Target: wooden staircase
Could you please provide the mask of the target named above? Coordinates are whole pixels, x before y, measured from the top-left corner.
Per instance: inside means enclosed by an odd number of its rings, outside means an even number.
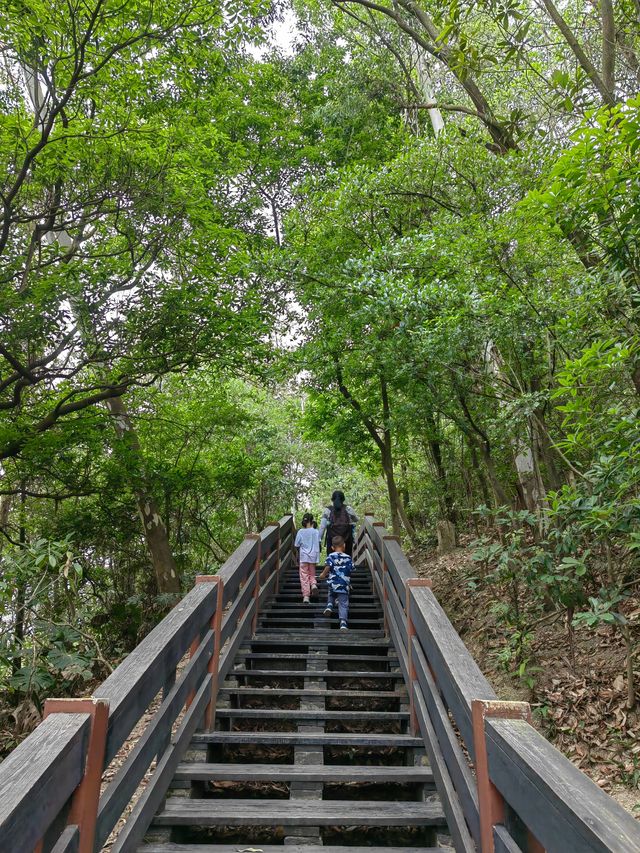
[[[293,565],[281,576],[279,588],[259,617],[254,635],[240,648],[218,695],[215,731],[196,733],[172,781],[164,807],[157,812],[140,852],[151,853],[231,853],[250,848],[270,853],[284,846],[322,845],[335,853],[373,846],[397,849],[443,850],[450,846],[445,817],[425,756],[424,742],[409,733],[408,695],[394,646],[384,633],[384,615],[367,567],[360,567],[353,577],[348,632],[339,631],[337,617],[325,618],[326,590],[322,581],[318,598],[303,605],[297,571]]]
[[[563,756],[531,724],[531,710],[526,703],[499,700],[448,619],[428,580],[418,578],[396,539],[368,514],[357,535],[349,631],[323,615],[326,590],[311,605],[303,605],[292,550],[295,532],[291,515],[270,523],[259,533],[248,535],[214,576],[204,575],[89,698],[47,700],[44,720],[0,765],[0,853],[274,853],[285,848],[301,853],[320,847],[328,853],[455,851],[461,853],[625,853],[640,851],[640,824]]]

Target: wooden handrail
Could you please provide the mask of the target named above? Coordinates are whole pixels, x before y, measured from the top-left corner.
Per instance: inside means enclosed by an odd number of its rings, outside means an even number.
[[[175,769],[184,747],[199,724],[213,725],[218,685],[228,672],[241,641],[251,632],[254,618],[278,582],[278,568],[289,566],[294,528],[290,514],[244,540],[214,576],[199,576],[195,586],[96,690],[92,700],[52,700],[48,707],[50,714],[0,765],[0,850],[14,853],[95,851],[101,849],[156,755],[158,763],[133,813],[111,849],[115,853],[135,850],[163,795],[163,786]],[[98,801],[100,777],[160,690],[163,700]],[[192,655],[176,679],[176,668],[189,649]],[[172,728],[182,710],[186,709],[176,734],[172,736]],[[100,708],[100,723],[92,725],[94,708]],[[69,708],[85,709],[89,713],[70,713]]]
[[[416,575],[396,538],[388,535],[384,527],[367,514],[355,540],[356,561],[369,567],[383,603],[386,628],[393,639],[411,699],[412,714],[425,743],[456,850],[489,853],[590,853],[621,853],[640,849],[640,824],[547,741],[530,723],[530,710],[526,703],[501,703],[428,586],[415,584]],[[478,762],[473,775],[464,750]]]
[[[0,765],[0,850],[15,853],[31,853],[46,833],[82,781],[90,734],[90,715],[86,713],[58,713],[48,716]],[[52,786],[51,781],[55,776],[56,784]]]

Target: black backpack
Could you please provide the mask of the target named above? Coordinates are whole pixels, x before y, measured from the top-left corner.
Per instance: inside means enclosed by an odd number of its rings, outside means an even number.
[[[348,512],[344,504],[338,511],[333,507],[330,508],[330,516],[329,518],[331,534],[332,536],[337,535],[341,536],[346,540],[351,532],[351,520]]]

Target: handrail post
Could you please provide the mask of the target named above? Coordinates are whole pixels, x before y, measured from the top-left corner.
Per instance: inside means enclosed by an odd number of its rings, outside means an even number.
[[[261,578],[261,543],[260,534],[256,533],[251,533],[246,535],[245,539],[257,541],[257,552],[254,564],[254,569],[256,577],[254,593],[254,614],[252,622],[252,634],[256,632],[258,616],[259,606],[260,580]]]
[[[405,587],[406,635],[407,633],[407,663],[408,675],[410,723],[410,732],[414,737],[418,729],[417,720],[415,711],[414,684],[416,677],[415,665],[413,661],[412,648],[412,640],[416,633],[414,624],[411,615],[411,589],[417,587],[423,587],[432,588],[432,579],[414,578],[407,580]],[[398,537],[389,537],[396,539]]]
[[[59,698],[47,699],[44,706],[43,719],[54,713],[86,713],[91,717],[89,740],[86,756],[83,777],[72,798],[71,806],[66,825],[77,826],[79,834],[78,853],[93,853],[106,744],[109,715],[109,700],[91,697],[75,699],[71,698]],[[39,844],[36,850],[40,850],[43,845]]]
[[[205,708],[204,723],[205,731],[211,731],[214,725],[218,688],[218,675],[221,646],[221,630],[224,602],[224,581],[218,575],[197,575],[194,583],[215,583],[217,587],[216,608],[210,622],[210,628],[214,633],[214,646],[212,655],[208,662],[207,671],[212,677],[210,700]]]
[[[387,535],[382,537],[382,552],[381,556],[382,568],[382,574],[381,578],[383,595],[383,604],[384,630],[385,636],[389,636],[388,617],[388,597],[387,584],[388,566],[386,556],[387,550],[386,541],[393,541],[399,542],[399,538],[392,535]],[[378,524],[384,526],[381,522],[373,524]]]
[[[505,815],[505,806],[503,797],[491,781],[489,773],[486,740],[485,722],[486,718],[511,719],[520,719],[532,724],[531,709],[529,703],[524,702],[474,699],[472,703],[472,726],[479,809],[481,853],[495,853],[493,830],[495,825],[504,823]],[[544,849],[529,831],[528,836],[528,853],[544,853]]]

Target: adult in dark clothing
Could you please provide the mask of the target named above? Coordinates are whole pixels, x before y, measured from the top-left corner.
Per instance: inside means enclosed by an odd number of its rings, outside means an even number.
[[[334,535],[340,535],[345,541],[345,553],[352,557],[354,540],[354,528],[359,519],[354,510],[345,503],[345,497],[343,491],[335,490],[332,495],[331,504],[323,509],[319,530],[321,542],[326,529],[326,540],[327,554],[332,552],[331,540]]]

